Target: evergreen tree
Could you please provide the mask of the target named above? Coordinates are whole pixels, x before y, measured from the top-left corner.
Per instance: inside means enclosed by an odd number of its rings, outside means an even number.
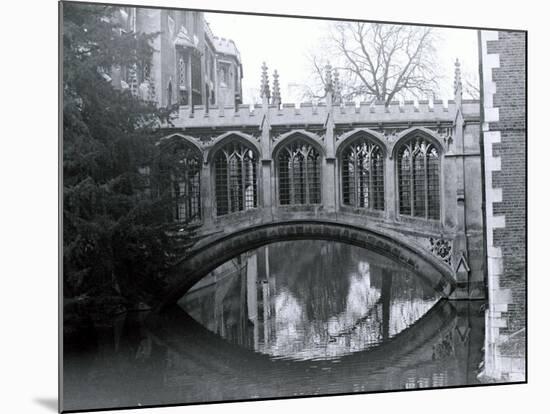
[[[118,298],[131,305],[139,302],[154,303],[162,287],[161,273],[174,249],[174,241],[166,235],[170,227],[170,201],[165,191],[155,186],[148,173],[158,157],[156,142],[158,129],[167,119],[168,112],[136,97],[128,90],[112,87],[110,74],[114,68],[132,68],[143,69],[150,62],[153,52],[151,41],[157,34],[143,34],[123,31],[117,15],[118,8],[108,6],[64,3],[63,9],[63,239],[64,297],[99,299]]]

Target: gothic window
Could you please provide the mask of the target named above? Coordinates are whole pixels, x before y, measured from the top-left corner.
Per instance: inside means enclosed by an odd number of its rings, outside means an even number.
[[[307,204],[319,204],[321,200],[320,178],[321,172],[321,161],[319,153],[313,146],[306,141],[301,139],[296,139],[284,147],[279,151],[277,156],[278,170],[279,194],[279,201],[281,205]]]
[[[151,72],[150,69],[149,64],[145,63],[142,67],[142,77],[141,81],[143,82],[145,81],[149,81]]]
[[[210,67],[209,50],[208,48],[204,49],[206,50],[204,62],[205,68],[205,81],[209,81],[211,79],[210,74]]]
[[[434,145],[422,137],[414,137],[402,145],[397,152],[398,182],[399,196],[399,210],[400,214],[416,217],[439,220],[440,216],[440,154]]]
[[[183,54],[179,53],[178,56],[177,66],[178,86],[179,103],[182,105],[188,105],[187,88],[187,68]]]
[[[200,56],[193,54],[191,57],[191,79],[193,98],[193,105],[201,105],[202,103],[201,88],[202,84],[201,75],[201,61]]]
[[[178,61],[178,75],[179,85],[180,89],[185,89],[186,87],[186,67],[184,59],[182,55],[180,55]]]
[[[131,91],[132,95],[137,96],[138,94],[139,85],[138,74],[138,68],[136,64],[131,64],[133,65],[130,65],[127,71],[127,78],[126,76],[128,86],[130,91]]]
[[[384,155],[381,147],[370,140],[366,136],[361,136],[346,147],[342,153],[341,162],[342,186],[342,196],[343,204],[354,207],[365,208],[376,210],[384,210]]]
[[[163,176],[166,177],[165,185],[169,186],[169,191],[172,202],[172,218],[176,221],[186,223],[201,219],[201,201],[200,184],[201,154],[189,144],[183,140],[169,144],[169,147],[164,151],[162,165]]]
[[[220,84],[223,86],[227,86],[227,69],[225,65],[224,64],[220,64]]]
[[[252,148],[240,142],[234,142],[229,143],[217,151],[214,158],[215,191],[216,199],[216,212],[218,216],[245,210],[257,207],[258,203],[257,184],[257,168],[258,160]]]
[[[234,78],[233,76],[234,82],[235,91],[237,91],[239,90],[239,86],[238,84],[239,82],[238,69],[237,67],[235,74]]]
[[[212,82],[214,77],[214,75],[213,77],[214,65],[214,59],[213,54],[210,54],[208,69],[209,78]]]

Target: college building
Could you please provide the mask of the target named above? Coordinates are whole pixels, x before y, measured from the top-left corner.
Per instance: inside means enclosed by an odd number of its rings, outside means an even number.
[[[239,51],[233,41],[213,34],[203,12],[182,10],[135,7],[121,7],[115,14],[123,31],[138,33],[160,33],[152,40],[152,45],[155,50],[150,65],[113,68],[110,75],[114,86],[124,89],[128,88],[135,94],[146,100],[153,101],[162,107],[171,107],[175,105],[186,105],[192,107],[199,105],[210,106],[215,105],[234,106],[242,103],[242,82],[243,72]]]

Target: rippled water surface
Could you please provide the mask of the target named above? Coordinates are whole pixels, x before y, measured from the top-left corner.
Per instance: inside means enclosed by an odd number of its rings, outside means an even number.
[[[171,311],[158,315],[140,313],[121,315],[112,327],[93,330],[93,337],[86,346],[67,343],[65,347],[65,409],[167,404],[387,390],[475,384],[482,356],[484,333],[484,319],[479,302],[449,302],[441,299],[415,274],[386,258],[357,247],[328,241],[294,241],[268,245],[235,258],[205,277],[186,294]]]

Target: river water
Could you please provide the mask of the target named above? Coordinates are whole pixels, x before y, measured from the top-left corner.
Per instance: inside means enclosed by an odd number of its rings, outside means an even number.
[[[88,346],[65,344],[64,381],[64,410],[188,403],[421,388],[477,384],[480,364],[483,360],[484,318],[481,302],[450,302],[442,299],[416,274],[389,259],[361,248],[335,242],[305,240],[271,244],[246,253],[224,264],[201,280],[171,310],[157,316],[141,312],[121,315],[110,328],[94,329],[94,337]]]

